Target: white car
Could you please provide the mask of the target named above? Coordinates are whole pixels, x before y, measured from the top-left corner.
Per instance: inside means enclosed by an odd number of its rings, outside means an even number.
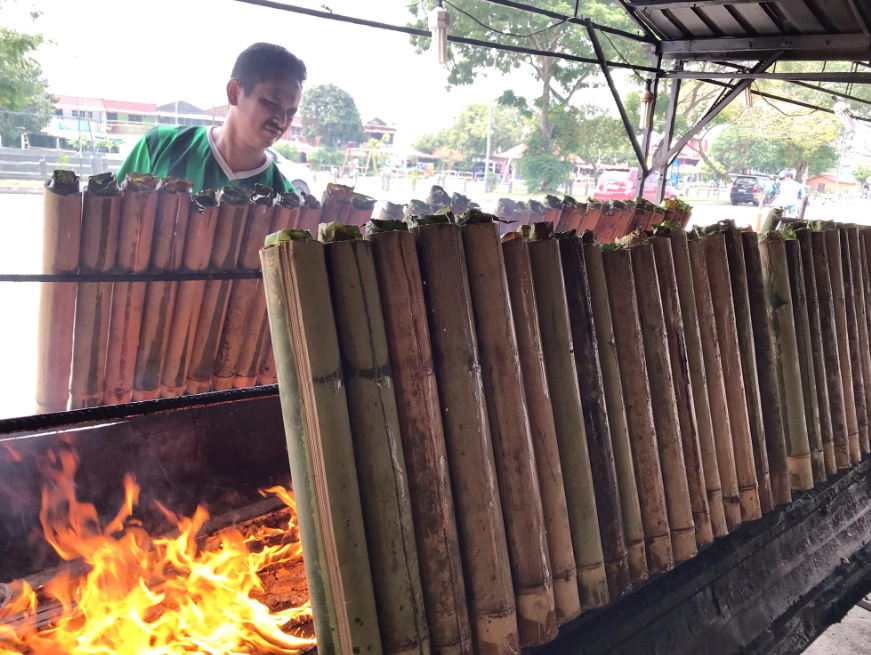
[[[285,158],[269,147],[266,151],[267,156],[275,162],[279,170],[292,185],[298,193],[309,195],[315,192],[315,184],[313,176],[309,168],[302,164],[291,161]]]

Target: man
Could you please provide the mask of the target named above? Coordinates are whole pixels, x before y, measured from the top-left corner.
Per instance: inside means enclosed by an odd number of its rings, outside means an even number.
[[[783,173],[781,182],[780,191],[775,201],[775,205],[783,207],[786,212],[790,212],[798,205],[800,196],[802,191],[802,185],[797,182],[793,179],[793,172],[787,171]]]
[[[265,184],[278,192],[295,191],[264,151],[281,137],[297,111],[307,74],[304,63],[280,45],[257,43],[244,50],[237,58],[227,87],[228,111],[224,124],[220,126],[158,126],[148,131],[130,153],[118,173],[119,182],[129,172],[149,173],[157,177],[176,176],[193,181],[193,192],[239,185],[253,190],[255,183]]]

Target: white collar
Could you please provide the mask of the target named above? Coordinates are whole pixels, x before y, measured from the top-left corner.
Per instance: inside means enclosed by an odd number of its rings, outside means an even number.
[[[245,179],[258,175],[267,169],[272,162],[264,153],[265,163],[257,168],[246,171],[234,172],[227,163],[217,146],[214,135],[214,131],[218,126],[212,126],[207,129],[207,139],[212,153],[219,165],[230,181]]]

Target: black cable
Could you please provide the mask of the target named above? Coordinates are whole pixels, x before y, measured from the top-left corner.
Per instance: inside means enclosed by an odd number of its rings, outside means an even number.
[[[785,116],[791,118],[805,117],[813,114],[821,110],[819,108],[815,109],[805,114],[790,114],[785,112],[769,101],[765,96],[760,94],[757,83],[756,88],[756,94],[762,96],[763,101],[771,107]]]
[[[498,30],[484,23],[473,15],[452,3],[448,0],[444,0],[445,4],[462,14],[466,16],[483,28],[492,32],[505,36],[510,36],[518,38],[528,38],[547,31],[566,23],[568,19],[561,20],[537,31],[524,35],[508,32]]]
[[[632,66],[632,65],[622,54],[616,47],[606,33],[603,32],[602,34],[620,59],[627,65]],[[638,74],[633,67],[632,72],[642,83],[646,82],[645,78]]]

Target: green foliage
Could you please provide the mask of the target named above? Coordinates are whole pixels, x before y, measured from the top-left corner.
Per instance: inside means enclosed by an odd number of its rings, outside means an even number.
[[[305,136],[311,138],[320,136],[325,145],[344,147],[350,141],[358,142],[362,138],[363,128],[360,114],[352,97],[345,91],[331,84],[313,86],[304,92],[300,105],[300,112]]]
[[[434,150],[432,154],[435,157],[442,163],[445,170],[453,170],[455,164],[459,163],[463,158],[463,153],[458,150],[452,148],[448,145],[443,145]]]
[[[294,144],[283,142],[274,145],[273,149],[285,158],[294,162],[300,162],[301,156],[299,148]]]
[[[621,120],[610,116],[602,109],[593,105],[582,105],[577,113],[578,127],[578,146],[575,152],[586,162],[592,165],[595,172],[600,163],[613,164],[623,161],[635,162],[635,156]]]
[[[868,179],[871,175],[871,169],[867,165],[863,163],[859,163],[853,170],[853,176],[860,184],[864,184]]]
[[[338,166],[342,164],[344,160],[344,154],[333,147],[327,146],[320,146],[310,153],[307,157],[307,162],[310,164],[313,171],[319,170],[321,165],[334,166]]]
[[[559,185],[571,179],[574,165],[568,160],[566,155],[577,152],[581,147],[582,132],[581,125],[581,113],[579,109],[571,108],[566,110],[558,110],[550,114],[549,121],[552,131],[552,146],[546,139],[540,126],[534,130],[527,143],[527,148],[520,162],[520,169],[527,182],[529,189],[553,190]]]

